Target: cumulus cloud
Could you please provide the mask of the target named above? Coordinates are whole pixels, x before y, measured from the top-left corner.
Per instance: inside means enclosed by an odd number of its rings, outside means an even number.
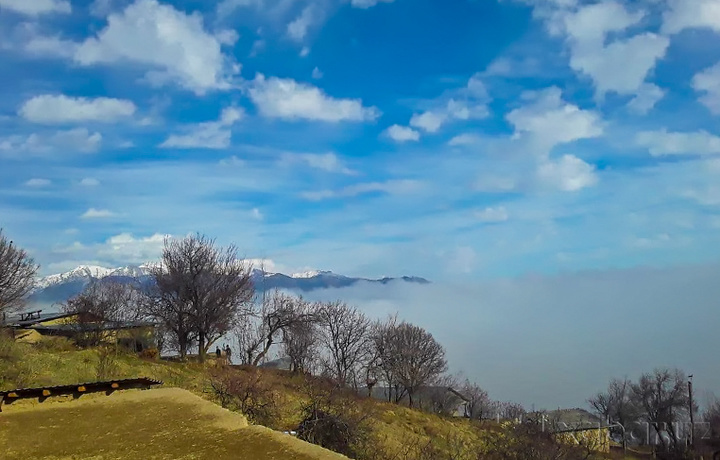
[[[380,116],[380,111],[374,107],[364,107],[361,99],[337,99],[327,95],[317,87],[290,79],[282,79],[274,77],[266,78],[260,73],[252,83],[249,91],[250,97],[263,116],[271,118],[280,118],[290,120],[302,119],[329,122],[352,121],[372,121]]]
[[[555,86],[538,92],[526,92],[522,98],[530,102],[526,105],[507,113],[506,118],[515,128],[514,137],[530,136],[539,154],[547,154],[556,145],[568,143],[582,139],[597,137],[603,135],[603,126],[601,118],[597,112],[581,109],[575,105],[563,101],[561,90]]]
[[[685,155],[711,155],[720,153],[720,137],[711,134],[705,131],[687,132],[669,132],[665,129],[657,131],[644,131],[637,134],[635,140],[637,145],[648,149],[652,156]]]
[[[377,192],[387,194],[407,194],[416,192],[423,186],[420,182],[413,180],[390,180],[385,182],[378,182],[362,183],[349,186],[339,190],[327,190],[307,192],[302,193],[301,196],[306,199],[312,201],[318,201],[326,199],[350,197]]]
[[[479,143],[481,139],[479,135],[468,133],[462,133],[464,134],[457,135],[450,139],[448,143],[449,146],[464,146],[473,145]]]
[[[129,117],[135,113],[136,107],[132,101],[102,97],[97,98],[71,97],[63,95],[38,95],[26,101],[19,110],[19,115],[31,122],[48,124],[63,123],[74,123],[91,121],[102,122],[110,122]]]
[[[146,75],[147,80],[158,85],[172,82],[200,94],[209,90],[230,88],[230,78],[240,71],[222,51],[221,46],[228,44],[228,35],[223,32],[216,36],[205,31],[202,17],[198,12],[188,15],[166,4],[161,4],[155,0],[137,0],[123,11],[110,14],[107,19],[108,25],[95,36],[87,39],[76,50],[74,60],[82,65],[106,64],[128,62],[152,68]]]
[[[537,174],[541,184],[550,187],[563,191],[570,192],[578,191],[584,188],[595,185],[598,181],[597,175],[595,173],[595,167],[572,155],[565,155],[556,161],[548,161],[543,163],[539,166]]]
[[[292,153],[286,152],[281,155],[280,163],[287,166],[303,164],[309,167],[333,173],[339,173],[349,175],[353,175],[357,173],[345,166],[335,153],[330,152],[322,154],[304,153]]]
[[[106,239],[105,243],[96,248],[96,252],[100,257],[125,264],[130,263],[139,263],[158,260],[162,252],[165,239],[171,235],[156,233],[147,237],[136,237],[130,233],[122,233]]]
[[[431,109],[413,115],[409,123],[412,127],[417,128],[429,133],[437,133],[442,126],[454,120],[482,119],[490,115],[487,105],[490,99],[486,87],[478,73],[470,78],[465,86],[449,92],[436,100],[427,103]]]
[[[287,34],[293,41],[302,42],[307,34],[309,27],[321,20],[321,13],[315,4],[310,4],[304,8],[298,17],[287,25]]]
[[[5,8],[27,16],[35,16],[52,13],[61,13],[66,14],[71,13],[71,5],[69,1],[65,0],[34,0],[30,1],[26,0],[0,0],[0,9]]]
[[[564,36],[570,49],[570,65],[572,69],[591,78],[600,97],[609,92],[614,92],[624,95],[635,95],[640,91],[648,75],[658,60],[664,57],[670,42],[668,37],[648,32],[617,38],[608,38],[623,32],[636,25],[646,16],[644,11],[630,12],[622,3],[612,0],[578,6],[575,2],[567,3],[557,3],[549,8],[547,3],[536,4],[536,15],[545,18],[548,29],[551,34]]]
[[[665,91],[656,85],[649,83],[645,83],[638,88],[636,95],[628,104],[628,109],[632,112],[643,115],[648,113],[665,95]]]
[[[720,1],[716,0],[695,0],[691,1],[683,0],[669,0],[668,3],[669,8],[663,13],[663,32],[670,34],[678,33],[685,29],[692,28],[708,28],[720,32]]]
[[[231,107],[224,108],[218,121],[200,123],[186,129],[187,134],[172,134],[159,146],[162,148],[181,148],[186,149],[195,148],[218,149],[224,149],[229,147],[231,143],[231,126],[243,118],[244,112],[241,108]]]
[[[395,124],[386,129],[384,133],[393,140],[397,142],[418,141],[420,138],[420,133],[412,128],[402,126]]]
[[[323,76],[323,72],[317,67],[315,67],[312,72],[312,78],[315,79],[321,79]]]
[[[99,149],[102,139],[101,133],[96,132],[92,133],[85,128],[77,128],[75,129],[58,131],[53,133],[33,134],[27,136],[17,135],[0,138],[0,155],[20,157],[21,156],[36,156],[60,153],[64,154],[81,153],[93,153]]]
[[[107,218],[115,216],[116,214],[106,209],[89,208],[86,212],[81,215],[81,219],[98,219]]]
[[[703,94],[698,100],[707,107],[713,114],[720,114],[720,62],[715,65],[697,74],[693,77],[692,84],[694,90]]]

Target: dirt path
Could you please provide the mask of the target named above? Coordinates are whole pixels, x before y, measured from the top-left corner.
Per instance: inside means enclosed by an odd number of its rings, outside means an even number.
[[[78,400],[37,403],[18,402],[10,406],[4,406],[0,418],[0,458],[9,460],[16,459],[79,459],[200,459],[223,460],[227,459],[250,460],[274,459],[281,460],[332,460],[346,458],[337,454],[263,427],[249,426],[242,415],[228,411],[185,390],[174,388],[162,388],[154,390],[118,392],[112,395],[86,395]]]

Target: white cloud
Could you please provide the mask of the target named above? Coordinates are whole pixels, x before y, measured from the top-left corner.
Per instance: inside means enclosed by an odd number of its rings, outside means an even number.
[[[80,181],[80,185],[88,187],[94,187],[100,185],[100,181],[94,178],[84,178]]]
[[[78,47],[77,43],[63,39],[58,36],[42,36],[36,35],[29,39],[24,46],[25,51],[31,54],[46,56],[59,57],[68,59],[72,59]]]
[[[45,187],[51,185],[52,183],[50,180],[41,178],[34,178],[25,182],[24,186],[39,188]]]
[[[669,8],[663,13],[663,32],[671,34],[678,33],[687,28],[709,28],[714,30],[720,32],[720,0],[669,0],[668,3]]]
[[[505,207],[499,206],[501,207],[488,207],[483,210],[475,211],[475,217],[482,222],[487,223],[497,223],[506,221],[509,219],[509,215]]]
[[[59,123],[73,123],[90,121],[109,122],[124,118],[130,117],[135,113],[136,107],[132,101],[101,97],[92,99],[80,97],[75,98],[62,95],[38,95],[26,101],[19,110],[19,115],[31,122],[48,124]]]
[[[705,131],[687,132],[669,132],[665,129],[658,131],[645,131],[637,134],[635,140],[637,145],[648,149],[652,156],[681,155],[703,155],[720,154],[720,137],[711,134]]]
[[[638,88],[636,95],[628,104],[628,109],[633,112],[639,114],[647,114],[665,95],[665,91],[656,85],[649,83],[645,83]]]
[[[0,0],[0,9],[5,8],[29,16],[35,16],[50,13],[71,13],[71,5],[69,1],[63,0]]]
[[[384,182],[379,182],[363,183],[349,186],[337,191],[333,190],[325,190],[313,192],[305,192],[300,195],[308,200],[317,201],[333,198],[353,197],[364,194],[378,192],[395,195],[396,194],[404,194],[413,193],[419,190],[423,184],[414,180],[391,180]]]
[[[346,167],[335,153],[330,152],[322,154],[302,153],[286,153],[282,154],[280,160],[281,164],[288,166],[298,164],[304,164],[312,168],[319,169],[328,172],[339,173],[353,176],[356,172]]]
[[[420,138],[420,133],[412,128],[401,126],[396,124],[391,126],[385,130],[385,134],[393,140],[397,142],[418,141]]]
[[[321,79],[323,76],[323,72],[317,67],[315,67],[312,72],[312,78],[315,79]]]
[[[188,134],[172,134],[159,146],[163,148],[193,148],[224,149],[229,147],[231,143],[231,127],[234,123],[243,118],[244,112],[241,108],[229,107],[223,110],[218,121],[200,123],[192,127],[187,129]]]
[[[86,212],[81,215],[81,219],[91,219],[106,218],[115,216],[115,214],[109,210],[103,209],[89,208]]]
[[[304,8],[299,16],[287,25],[287,35],[293,40],[298,42],[302,42],[307,34],[309,27],[321,20],[319,9],[315,5],[311,4]]]
[[[306,46],[304,46],[303,48],[302,46],[300,53],[299,51],[299,56],[302,57],[307,57],[310,53],[310,48]]]
[[[50,134],[31,134],[27,136],[15,135],[3,138],[0,138],[0,153],[9,156],[36,155],[43,155],[55,153],[69,154],[76,153],[93,153],[99,149],[102,139],[101,134],[97,132],[91,133],[85,128],[77,128],[69,130],[61,131]]]
[[[260,73],[252,83],[249,91],[251,99],[264,117],[279,118],[290,120],[303,119],[329,122],[352,121],[372,121],[380,116],[380,111],[374,107],[364,107],[360,99],[334,99],[315,86],[297,82],[291,79],[282,79],[274,77],[266,78]]]
[[[220,47],[227,42],[228,35],[223,32],[217,37],[205,31],[202,17],[198,12],[190,15],[154,0],[137,0],[122,12],[110,14],[107,26],[94,37],[86,40],[78,47],[74,57],[75,61],[83,65],[106,63],[117,63],[127,61],[147,66],[153,69],[146,74],[148,81],[157,84],[174,82],[199,94],[214,89],[226,89],[230,87],[229,79],[240,71],[223,52]]]
[[[548,29],[552,35],[565,35],[570,51],[570,64],[571,68],[590,77],[595,84],[598,96],[602,97],[606,92],[614,92],[624,95],[634,95],[640,90],[647,76],[658,60],[664,57],[670,42],[668,37],[648,32],[611,40],[607,37],[623,32],[642,21],[645,16],[645,11],[629,12],[622,3],[612,0],[580,6],[578,9],[574,2],[567,4],[556,4],[554,9],[545,4],[536,7],[536,13],[547,20]]]
[[[705,93],[698,100],[706,106],[713,114],[720,114],[720,62],[715,65],[693,76],[692,85],[695,91]]]
[[[264,216],[261,211],[257,208],[253,208],[251,212],[252,217],[257,220],[263,220],[264,218]]]
[[[554,146],[582,139],[598,137],[603,134],[602,122],[599,114],[595,112],[581,109],[575,105],[563,102],[560,88],[552,87],[539,92],[528,92],[523,95],[523,99],[531,101],[530,103],[507,114],[506,118],[515,128],[514,138],[519,138],[523,135],[530,135],[539,154],[547,154]]]
[[[483,119],[490,115],[487,104],[490,99],[485,85],[478,74],[472,76],[464,87],[447,92],[444,96],[430,102],[431,108],[423,112],[414,114],[409,122],[410,126],[421,129],[429,133],[437,133],[443,125],[453,120]]]
[[[481,139],[478,135],[470,133],[465,133],[458,135],[454,136],[448,143],[449,146],[462,146],[473,145],[479,143]]]
[[[135,237],[130,233],[122,233],[111,237],[102,245],[96,249],[97,255],[123,264],[130,263],[140,263],[159,259],[163,248],[165,239],[170,236],[157,233],[147,237]]]
[[[354,7],[364,9],[370,8],[380,3],[391,3],[395,0],[351,0],[351,5]]]
[[[429,133],[436,133],[447,119],[447,114],[442,112],[427,111],[423,113],[413,115],[410,121],[410,126],[422,129]]]
[[[543,163],[539,166],[537,174],[541,184],[567,192],[578,191],[584,188],[595,185],[598,181],[595,171],[595,167],[572,155],[565,155],[557,161],[548,161]]]

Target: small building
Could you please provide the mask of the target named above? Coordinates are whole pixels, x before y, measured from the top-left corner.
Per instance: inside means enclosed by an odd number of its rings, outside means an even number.
[[[576,444],[585,446],[593,451],[607,453],[610,451],[610,427],[600,418],[583,409],[560,409],[542,414],[542,420],[544,428],[554,434],[557,440],[571,444]]]
[[[153,322],[139,321],[103,321],[85,314],[56,312],[45,313],[41,310],[37,310],[3,317],[2,324],[10,329],[16,341],[26,343],[37,343],[47,336],[55,336],[66,337],[81,345],[86,344],[116,343],[134,351],[139,351],[156,346],[156,326]]]

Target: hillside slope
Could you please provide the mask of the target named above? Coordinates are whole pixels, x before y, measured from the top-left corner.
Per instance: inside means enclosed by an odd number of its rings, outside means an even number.
[[[146,391],[134,390],[117,392],[111,395],[88,395],[72,401],[57,400],[31,404],[19,402],[4,408],[0,421],[0,445],[4,446],[3,459],[48,459],[52,458],[113,459],[142,458],[153,459],[324,460],[339,460],[346,457],[261,426],[249,426],[244,416],[224,409],[185,390],[177,388],[161,388]]]

